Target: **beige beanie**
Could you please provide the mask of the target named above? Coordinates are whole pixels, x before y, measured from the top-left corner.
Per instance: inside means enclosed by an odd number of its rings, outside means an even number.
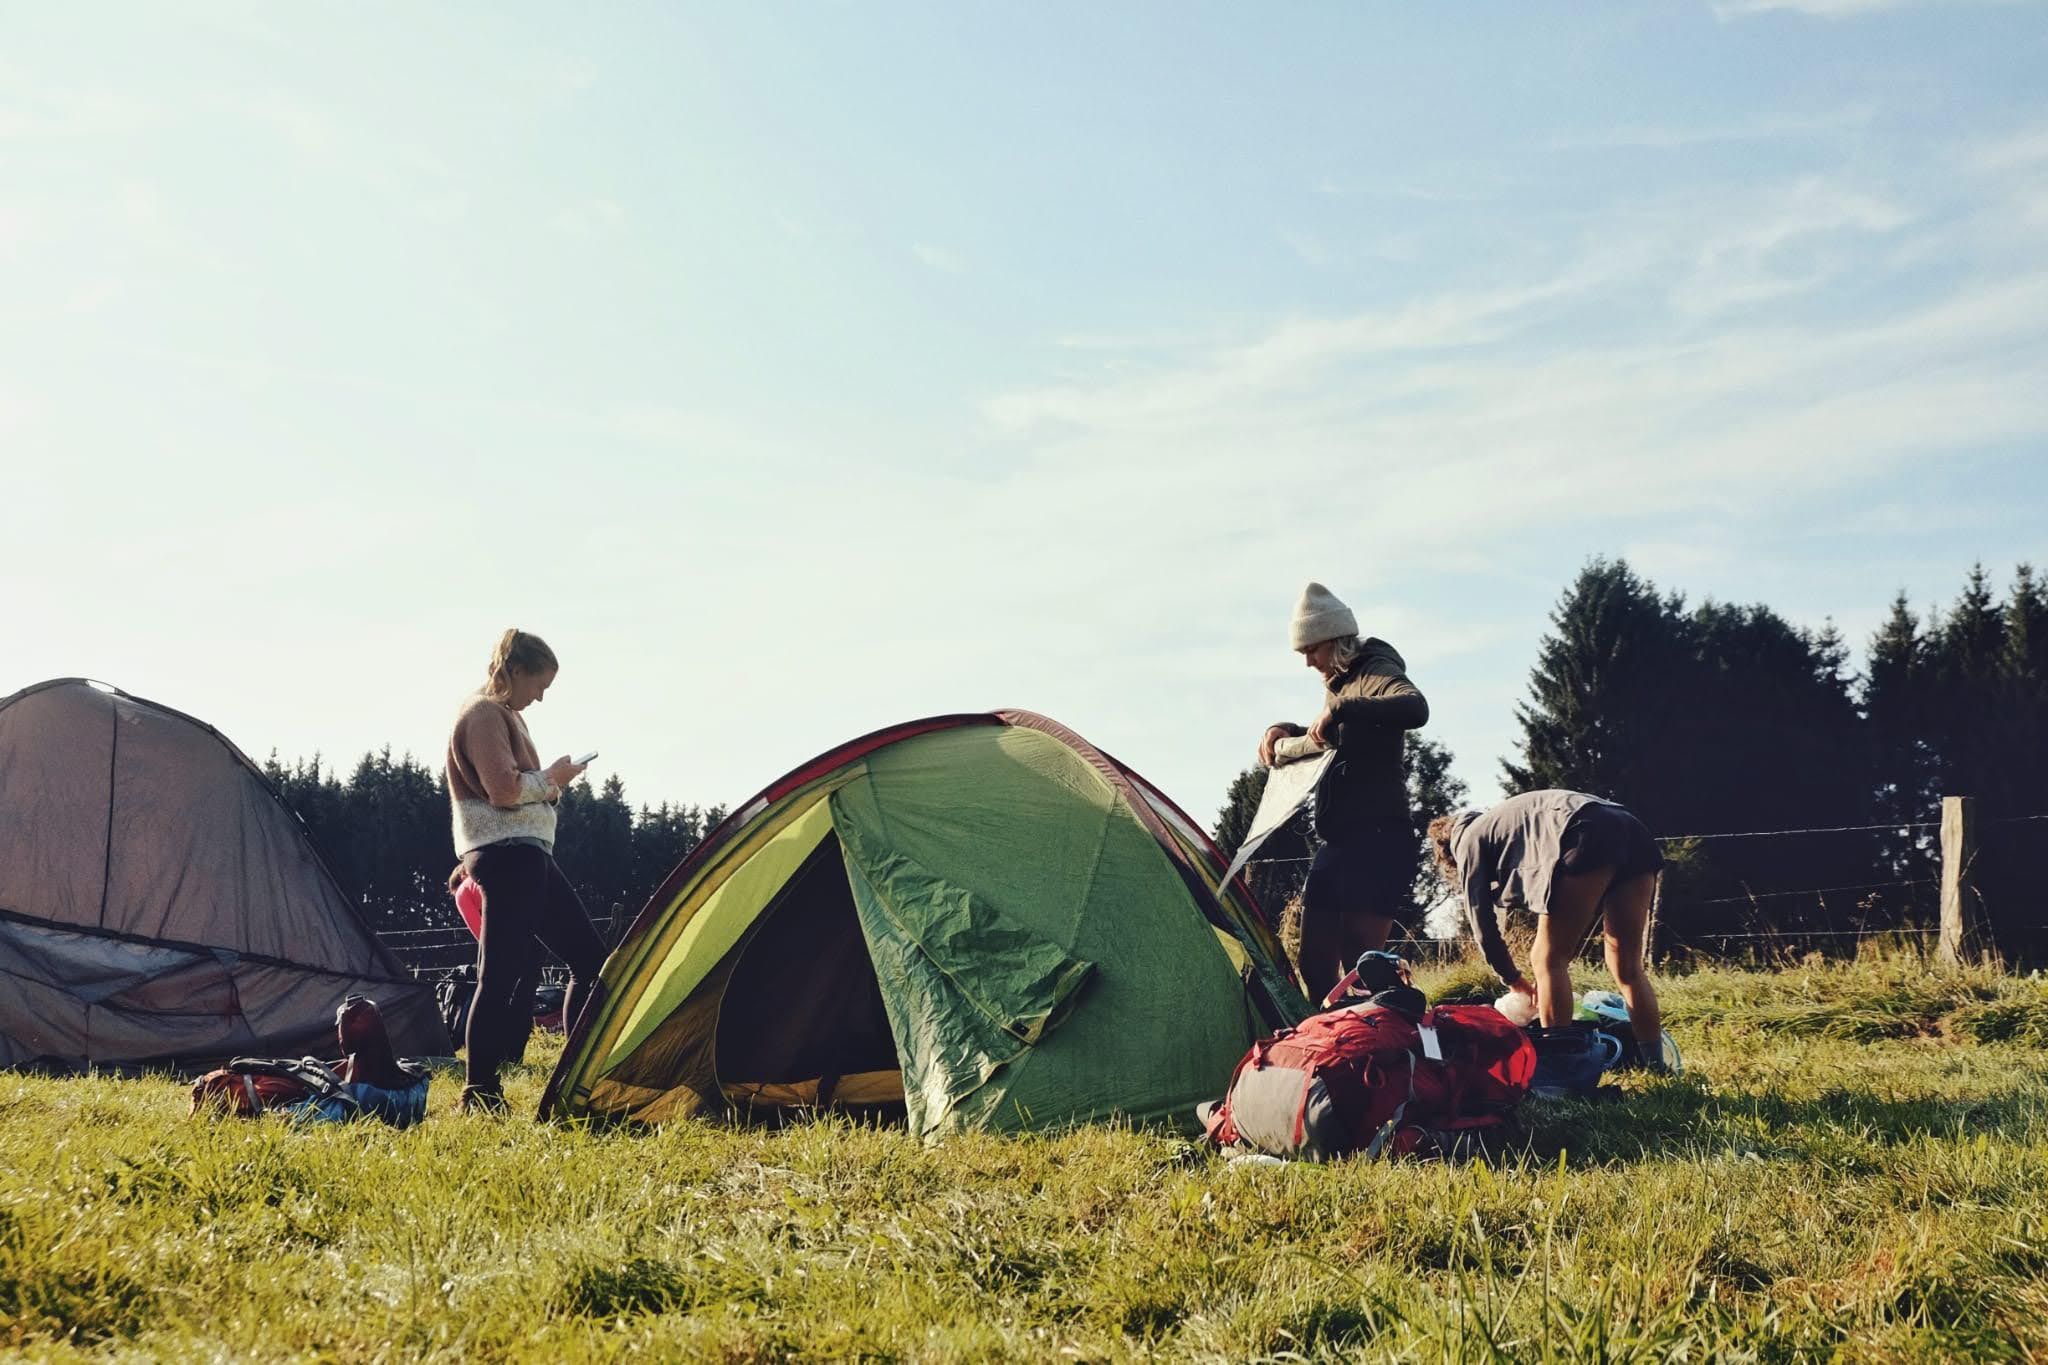
[[[1309,582],[1295,610],[1291,625],[1291,648],[1300,651],[1323,641],[1358,635],[1357,621],[1351,610],[1320,583]]]

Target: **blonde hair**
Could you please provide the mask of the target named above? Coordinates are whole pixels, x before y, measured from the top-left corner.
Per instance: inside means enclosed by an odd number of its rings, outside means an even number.
[[[556,671],[560,668],[555,654],[541,637],[514,628],[505,631],[498,641],[491,658],[483,691],[488,695],[502,701],[509,694],[512,674],[516,672],[531,674]]]
[[[1356,634],[1336,639],[1332,655],[1332,664],[1340,672],[1349,668],[1357,659],[1363,651],[1363,639]]]
[[[1428,843],[1437,870],[1448,885],[1457,886],[1458,870],[1453,850],[1454,842],[1461,823],[1459,814],[1454,812],[1438,816],[1431,821],[1427,830]]]

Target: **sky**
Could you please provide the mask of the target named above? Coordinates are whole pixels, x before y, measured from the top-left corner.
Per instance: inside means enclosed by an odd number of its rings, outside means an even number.
[[[438,765],[452,714],[508,625],[543,634],[564,668],[529,720],[544,757],[595,748],[635,802],[737,803],[822,749],[881,725],[933,713],[1023,706],[1070,724],[1208,820],[1269,721],[1313,719],[1320,686],[1288,649],[1287,619],[1305,581],[1322,580],[1403,653],[1474,796],[1493,797],[1549,609],[1589,557],[1623,556],[1663,588],[1838,625],[1859,650],[1901,589],[1923,610],[1953,599],[1969,571],[2048,559],[2048,4],[1876,0],[1710,0],[1622,5],[1196,4],[194,4],[9,6],[0,68],[0,690],[80,674],[203,716],[252,754],[352,761],[385,743]]]

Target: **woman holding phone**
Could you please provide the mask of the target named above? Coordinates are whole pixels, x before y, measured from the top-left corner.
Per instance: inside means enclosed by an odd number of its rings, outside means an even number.
[[[460,1100],[465,1111],[502,1112],[505,1106],[498,1070],[519,1042],[531,1011],[531,989],[543,945],[565,961],[570,973],[564,1004],[564,1021],[573,1022],[575,1009],[603,964],[605,948],[577,894],[553,858],[557,802],[595,753],[576,760],[564,755],[543,769],[522,713],[543,697],[559,671],[557,658],[541,637],[515,629],[504,632],[493,653],[484,687],[465,701],[451,731],[446,766],[456,853],[484,897],[477,985],[467,1027],[466,1083]]]

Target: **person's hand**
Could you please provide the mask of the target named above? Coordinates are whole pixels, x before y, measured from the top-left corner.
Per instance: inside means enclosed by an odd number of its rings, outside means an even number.
[[[1328,749],[1334,746],[1334,732],[1336,723],[1332,709],[1326,707],[1311,725],[1308,731],[1309,737],[1321,748]]]
[[[544,771],[551,784],[566,790],[585,769],[585,765],[580,765],[574,762],[571,756],[562,755]]]
[[[1271,768],[1274,764],[1276,755],[1275,750],[1277,743],[1288,736],[1288,730],[1284,726],[1275,725],[1267,728],[1263,735],[1258,747],[1258,761],[1261,766]]]
[[[1526,978],[1519,978],[1512,982],[1508,983],[1508,989],[1513,992],[1525,996],[1534,1005],[1537,1000],[1537,993],[1533,983]]]

